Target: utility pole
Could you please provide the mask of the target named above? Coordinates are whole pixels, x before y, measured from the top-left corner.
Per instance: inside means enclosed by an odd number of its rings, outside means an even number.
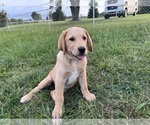
[[[48,16],[47,20],[48,18],[49,27],[50,29],[50,22],[51,18],[50,17],[52,14],[53,8],[54,10],[54,5],[53,5],[55,1],[54,0],[50,0],[49,3]]]
[[[93,25],[95,25],[95,0],[93,0]]]

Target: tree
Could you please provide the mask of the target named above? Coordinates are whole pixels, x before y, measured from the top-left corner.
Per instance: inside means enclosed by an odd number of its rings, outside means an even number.
[[[90,0],[89,6],[90,6],[88,14],[88,18],[93,18],[93,0]],[[95,13],[95,18],[98,18],[99,14],[98,9],[96,8],[98,5],[99,4],[95,1],[94,5]]]
[[[18,22],[18,24],[22,24],[23,22],[23,20],[22,19],[18,19],[12,18],[11,17],[10,22]]]
[[[6,12],[2,10],[0,13],[0,27],[5,27],[7,24],[7,13]]]
[[[10,21],[13,22],[17,22],[17,19],[13,18],[11,18]]]
[[[22,19],[18,19],[18,23],[21,24],[23,23],[23,20]]]
[[[59,7],[55,10],[57,11],[53,13],[52,16],[53,21],[58,21],[65,20],[65,17],[63,12],[62,11],[62,7]]]
[[[88,14],[88,18],[93,18],[93,8],[94,7],[90,7],[89,10]],[[95,16],[94,17],[97,18],[99,17],[99,13],[97,8],[95,8]]]
[[[72,15],[72,21],[76,21],[79,20],[79,12],[80,8],[79,3],[80,5],[80,0],[70,0],[71,6],[70,7]]]
[[[42,18],[40,14],[36,12],[32,12],[31,16],[33,20],[41,20]]]
[[[54,22],[55,21],[65,20],[65,16],[63,12],[62,11],[62,6],[61,8],[62,4],[62,0],[57,0],[56,5],[56,9],[57,7],[56,11],[52,14],[52,18]]]

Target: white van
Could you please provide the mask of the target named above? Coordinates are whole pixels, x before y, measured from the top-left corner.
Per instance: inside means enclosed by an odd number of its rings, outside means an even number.
[[[132,14],[134,17],[138,11],[138,0],[106,0],[105,3],[104,17],[105,19],[109,19],[109,17],[114,16],[122,17],[121,16],[125,17],[129,14]]]

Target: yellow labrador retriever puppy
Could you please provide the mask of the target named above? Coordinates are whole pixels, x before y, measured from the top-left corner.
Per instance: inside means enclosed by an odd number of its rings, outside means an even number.
[[[63,93],[64,95],[64,90],[71,87],[75,84],[78,80],[81,87],[82,95],[87,99],[85,100],[91,101],[96,99],[95,95],[89,92],[87,84],[86,71],[87,60],[86,56],[88,50],[91,51],[93,50],[92,41],[88,33],[85,29],[78,27],[72,27],[62,32],[59,38],[58,43],[59,52],[57,56],[57,60],[56,64],[45,79],[39,83],[37,87],[36,87],[30,92],[26,95],[21,98],[20,102],[23,103],[29,101],[35,93],[44,88],[44,87],[50,85],[53,81],[55,84],[55,90],[51,91],[51,96],[55,102],[55,106],[53,111],[52,114],[53,118],[60,118],[62,114],[62,109],[64,102],[64,98]]]

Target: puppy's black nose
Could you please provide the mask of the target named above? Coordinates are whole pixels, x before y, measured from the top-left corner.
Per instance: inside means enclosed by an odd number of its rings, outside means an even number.
[[[80,46],[78,49],[78,50],[80,53],[84,53],[86,49],[85,48],[84,46]]]

